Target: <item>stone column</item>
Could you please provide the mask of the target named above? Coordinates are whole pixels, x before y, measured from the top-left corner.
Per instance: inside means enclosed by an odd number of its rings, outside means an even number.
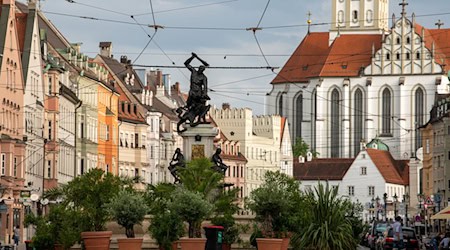
[[[210,158],[214,153],[214,139],[218,134],[218,129],[214,127],[210,124],[200,124],[195,127],[190,127],[187,124],[187,130],[180,135],[183,137],[183,154],[186,161],[190,161],[194,159],[203,157]]]

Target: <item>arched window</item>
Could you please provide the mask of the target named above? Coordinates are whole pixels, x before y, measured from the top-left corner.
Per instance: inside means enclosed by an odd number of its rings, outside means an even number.
[[[312,123],[312,129],[311,133],[312,133],[311,149],[314,151],[316,151],[316,130],[317,112],[317,93],[315,89],[312,94],[313,98],[313,104],[311,107],[311,112],[313,116]]]
[[[295,134],[295,138],[302,137],[302,130],[303,112],[303,95],[301,94],[300,93],[297,97],[296,101],[295,110],[295,117],[296,121],[295,128],[296,133]]]
[[[406,54],[406,60],[410,60],[410,53],[408,51]]]
[[[407,37],[406,42],[408,44],[410,44],[411,40],[410,37]]]
[[[358,11],[354,10],[353,13],[353,21],[359,20],[358,19]]]
[[[420,131],[418,128],[423,125],[424,121],[424,109],[425,105],[424,100],[424,92],[422,88],[418,88],[415,92],[414,98],[415,98],[414,112],[415,122],[415,150],[416,150],[422,146],[422,143]]]
[[[400,53],[398,51],[396,54],[396,60],[400,60]]]
[[[339,106],[340,95],[337,89],[332,90],[331,99],[331,110],[330,114],[331,118],[330,120],[331,124],[331,141],[330,145],[331,147],[331,151],[330,149],[331,154],[330,156],[335,158],[340,156],[339,151],[340,153],[340,132],[341,134],[340,127],[340,104]]]
[[[390,60],[390,53],[388,51],[386,54],[386,60]]]
[[[364,119],[363,114],[364,114],[363,109],[363,95],[361,90],[357,89],[355,92],[354,97],[354,121],[353,128],[354,126],[353,147],[354,151],[353,153],[355,157],[359,152],[361,150],[360,145],[361,140],[362,142],[363,136],[363,123]]]
[[[279,97],[278,104],[278,109],[279,107],[278,114],[281,116],[283,116],[283,94],[281,93]]]
[[[391,94],[390,90],[387,88],[383,90],[382,95],[382,134],[385,135],[391,135],[391,102],[392,102],[391,98]]]
[[[420,60],[421,59],[420,52],[417,52],[416,55],[416,59]]]
[[[398,38],[397,36],[396,40],[396,44],[400,44],[400,40],[401,41],[399,36]]]

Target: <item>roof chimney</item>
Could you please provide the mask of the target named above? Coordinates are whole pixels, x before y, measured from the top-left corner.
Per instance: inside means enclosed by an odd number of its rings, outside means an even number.
[[[225,110],[226,109],[230,109],[230,104],[228,103],[223,103],[222,105],[222,109]]]
[[[112,43],[110,42],[100,42],[99,45],[100,51],[100,55],[103,56],[110,58],[112,58]]]
[[[312,161],[313,155],[310,151],[308,151],[306,156],[306,160],[309,162]]]
[[[120,63],[124,64],[128,64],[127,63],[128,60],[126,55],[122,55],[120,58]]]
[[[305,163],[305,157],[304,157],[300,155],[298,158],[299,163]]]

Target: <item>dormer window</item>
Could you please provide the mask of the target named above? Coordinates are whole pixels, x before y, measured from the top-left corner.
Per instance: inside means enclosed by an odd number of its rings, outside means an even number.
[[[131,105],[129,104],[127,104],[128,108],[128,113],[131,114]]]
[[[124,111],[125,113],[125,103],[123,102],[121,103],[122,109],[121,107],[123,113]]]
[[[355,10],[352,12],[353,20],[355,23],[358,19],[358,11]]]
[[[137,105],[134,105],[133,110],[134,108],[133,112],[134,110],[134,114],[137,114]]]

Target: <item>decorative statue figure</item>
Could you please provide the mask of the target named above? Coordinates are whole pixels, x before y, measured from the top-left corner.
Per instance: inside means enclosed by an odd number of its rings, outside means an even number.
[[[203,73],[205,69],[209,64],[200,58],[193,52],[191,57],[184,62],[185,66],[191,71],[190,84],[190,88],[186,106],[177,109],[176,111],[180,120],[177,125],[177,131],[180,133],[184,132],[187,129],[181,129],[181,125],[182,125],[188,121],[191,127],[194,127],[201,123],[206,123],[206,115],[209,110],[210,105],[206,105],[206,101],[211,100],[207,94],[207,77]],[[194,58],[198,59],[203,65],[199,66],[198,71],[192,66],[190,64]]]
[[[230,167],[226,165],[225,165],[222,160],[220,156],[221,150],[222,149],[218,148],[212,157],[211,161],[214,163],[214,167],[213,165],[214,170],[215,170],[224,174],[225,175],[226,170]]]
[[[177,173],[180,167],[183,168],[185,168],[185,161],[184,156],[181,152],[181,150],[182,149],[178,148],[176,149],[168,168],[172,175],[175,179],[175,183],[180,183],[180,181],[179,177]]]

